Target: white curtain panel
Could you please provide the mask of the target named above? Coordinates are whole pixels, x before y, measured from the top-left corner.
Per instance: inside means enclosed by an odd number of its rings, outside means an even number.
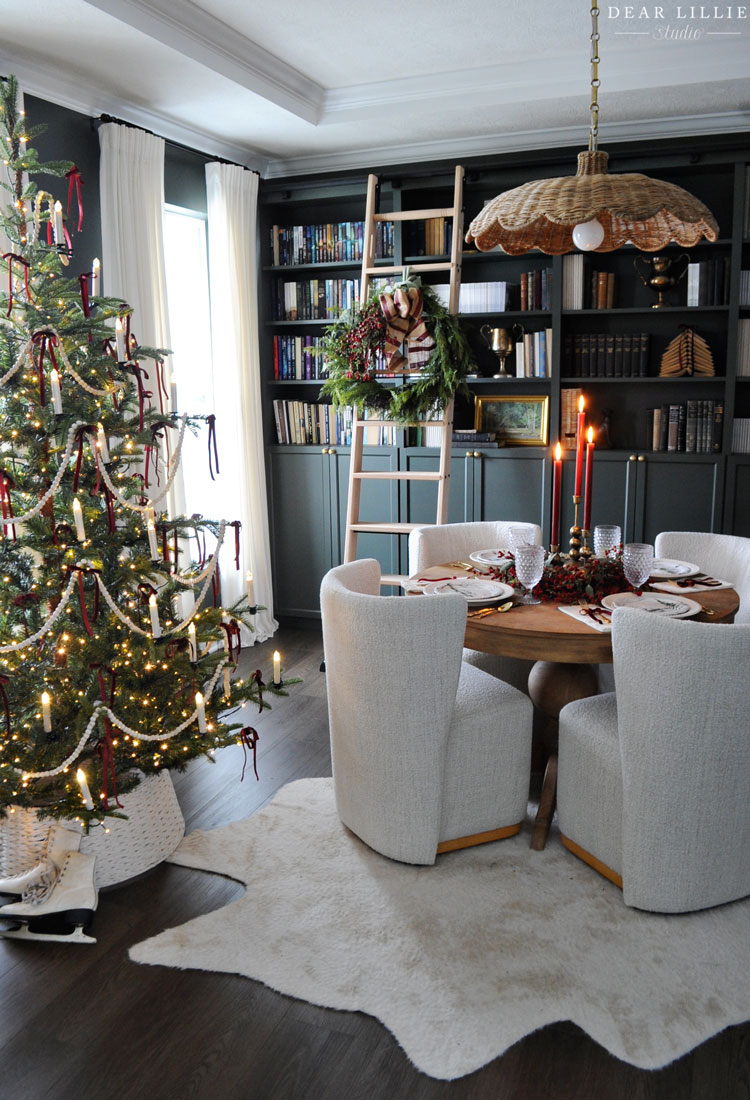
[[[140,129],[108,122],[100,127],[100,190],[102,233],[102,288],[105,296],[120,297],[132,307],[131,330],[140,345],[169,349],[170,341],[163,238],[164,185],[164,140]],[[185,504],[182,477],[179,468],[166,505],[170,515],[185,514]],[[149,373],[143,384],[152,394],[152,405],[159,407],[158,384],[154,361],[144,360],[140,365]],[[167,355],[164,369],[166,393],[170,394],[171,362]],[[173,432],[170,438],[170,454],[178,436]],[[199,413],[204,410],[184,410]]]
[[[221,562],[223,602],[228,606],[245,592],[247,570],[253,573],[254,600],[268,609],[255,617],[256,634],[243,630],[244,645],[270,638],[279,626],[274,616],[261,404],[256,251],[258,175],[238,166],[209,162],[206,169],[213,364],[216,422],[221,476],[216,481],[216,498],[226,517],[241,520],[241,571],[235,571],[233,540],[229,540]]]

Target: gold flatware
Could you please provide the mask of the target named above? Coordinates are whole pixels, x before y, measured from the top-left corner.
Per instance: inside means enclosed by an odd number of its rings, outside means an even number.
[[[482,618],[494,613],[501,613],[509,611],[514,605],[512,600],[510,600],[496,607],[488,607],[477,609],[468,613],[469,617],[476,618]]]

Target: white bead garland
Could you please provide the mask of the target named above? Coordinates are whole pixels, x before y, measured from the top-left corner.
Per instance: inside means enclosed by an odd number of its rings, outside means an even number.
[[[37,772],[22,772],[22,780],[51,777],[63,773],[79,757],[91,735],[100,714],[106,714],[114,725],[123,732],[138,740],[149,741],[162,741],[171,739],[181,733],[197,720],[197,709],[182,723],[170,731],[157,734],[143,734],[126,725],[105,703],[99,703],[95,707],[84,732],[73,752],[56,768]],[[218,665],[213,675],[204,690],[204,697],[210,697],[224,667],[229,662],[224,658]]]

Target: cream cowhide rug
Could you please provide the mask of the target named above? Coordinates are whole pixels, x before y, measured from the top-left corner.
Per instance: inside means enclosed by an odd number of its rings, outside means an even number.
[[[620,891],[564,850],[554,834],[543,852],[531,852],[527,830],[514,838],[442,856],[434,866],[421,868],[392,862],[370,850],[341,824],[336,813],[331,779],[307,779],[288,784],[261,812],[227,827],[189,834],[171,858],[173,863],[223,874],[246,883],[247,893],[227,906],[134,946],[129,953],[136,962],[243,974],[284,993],[325,1007],[370,1013],[390,1029],[416,1066],[431,1077],[453,1079],[481,1067],[528,1033],[554,1021],[572,1020],[615,1056],[642,1068],[662,1067],[722,1029],[750,1017],[749,946],[750,900],[691,915],[659,916],[626,909]]]

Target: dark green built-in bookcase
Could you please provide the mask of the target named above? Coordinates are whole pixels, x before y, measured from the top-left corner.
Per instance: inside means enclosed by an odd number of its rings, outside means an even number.
[[[590,423],[607,427],[608,440],[600,434],[595,463],[592,523],[620,522],[625,538],[653,540],[660,529],[721,530],[750,537],[750,454],[733,450],[744,421],[750,421],[750,363],[740,358],[741,328],[750,329],[750,307],[740,297],[741,272],[750,269],[750,139],[746,134],[710,138],[608,146],[611,172],[640,171],[681,185],[708,204],[719,224],[719,240],[684,250],[673,245],[663,251],[676,262],[685,250],[712,286],[696,306],[687,306],[687,275],[668,295],[669,306],[653,310],[654,292],[644,285],[635,267],[636,249],[583,256],[583,308],[571,308],[567,292],[571,260],[531,252],[517,258],[464,246],[461,281],[471,302],[470,284],[506,283],[506,309],[460,313],[477,365],[477,377],[470,380],[471,398],[456,402],[455,426],[473,428],[476,396],[542,396],[549,400],[549,447],[455,447],[451,477],[450,520],[513,518],[537,521],[549,539],[551,448],[565,432],[566,396],[583,391]],[[354,229],[364,218],[367,172],[261,181],[261,347],[271,526],[278,612],[283,615],[317,615],[321,573],[341,559],[348,465],[346,440],[326,437],[311,424],[320,386],[319,361],[310,351],[330,320],[313,313],[293,319],[278,312],[283,282],[304,284],[303,301],[337,305],[360,278]],[[535,178],[573,174],[576,148],[463,160],[465,225],[496,194]],[[427,165],[371,167],[380,179],[379,210],[420,209],[451,205],[455,161]],[[481,329],[516,326],[552,341],[545,355],[545,377],[495,379],[498,363]],[[693,450],[654,450],[653,410],[673,407],[712,416],[711,449]],[[660,377],[662,352],[685,325],[693,328],[708,342],[715,366],[715,376]],[[424,483],[368,483],[387,497],[370,501],[374,517],[428,522],[434,506]],[[366,449],[373,467],[428,469],[438,461],[435,448],[411,446],[403,432],[385,446]],[[449,244],[434,225],[420,238],[406,237],[396,222],[380,247],[389,264],[416,263],[429,243]],[[280,445],[274,410],[292,400],[304,408],[309,442]],[[386,572],[406,571],[406,544],[384,536],[371,536],[360,552],[379,557]],[[276,377],[282,347],[303,348],[303,377]],[[615,367],[616,344],[644,338],[646,349],[624,374]],[[281,263],[279,227],[298,229],[297,263]],[[585,337],[598,350],[584,377],[574,347]],[[572,462],[564,462],[563,500],[571,500]],[[304,531],[310,553],[299,555],[294,530]],[[528,290],[545,272],[544,301]],[[524,304],[539,307],[521,309],[521,281],[527,285]],[[318,227],[318,246],[311,252],[312,227]],[[573,521],[569,503],[562,524]]]

